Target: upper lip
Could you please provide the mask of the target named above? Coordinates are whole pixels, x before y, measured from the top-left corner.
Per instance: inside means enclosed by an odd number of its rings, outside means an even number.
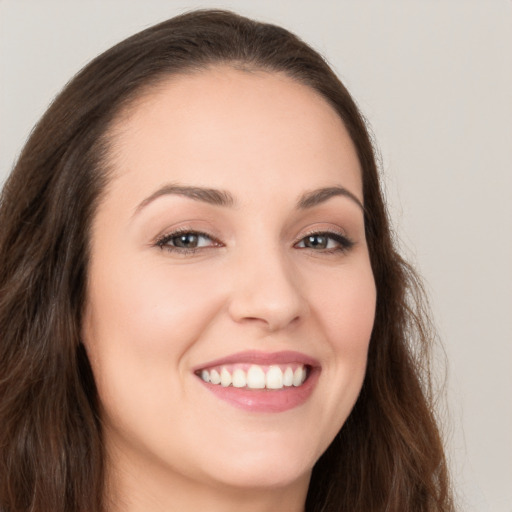
[[[261,351],[242,351],[244,352],[235,353],[228,356],[204,363],[194,368],[193,371],[196,371],[210,367],[241,363],[266,366],[291,363],[297,363],[314,367],[320,366],[319,361],[312,357],[302,353],[294,351],[265,352]]]

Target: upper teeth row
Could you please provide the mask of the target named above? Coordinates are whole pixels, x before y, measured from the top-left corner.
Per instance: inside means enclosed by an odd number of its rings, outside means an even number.
[[[250,389],[281,389],[285,386],[299,386],[305,381],[307,372],[305,367],[301,365],[294,370],[290,367],[286,367],[284,371],[278,366],[269,366],[266,374],[263,368],[257,365],[251,365],[247,371],[237,368],[231,373],[227,368],[223,367],[219,370],[215,369],[201,371],[200,376],[206,382],[214,384],[219,384],[225,387],[230,386],[239,388],[246,387]]]

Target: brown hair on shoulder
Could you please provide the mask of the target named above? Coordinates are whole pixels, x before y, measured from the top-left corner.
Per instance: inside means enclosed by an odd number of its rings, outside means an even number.
[[[370,343],[367,372],[361,393],[345,425],[314,468],[306,505],[307,512],[333,511],[372,512],[386,511],[445,512],[453,510],[443,446],[435,419],[428,361],[431,338],[421,287],[414,273],[395,251],[368,129],[353,99],[322,57],[293,34],[277,26],[256,22],[227,11],[203,10],[178,16],[130,37],[93,60],[63,90],[34,129],[1,193],[0,213],[0,509],[4,512],[100,512],[104,510],[104,457],[101,425],[93,376],[80,337],[89,255],[89,230],[95,211],[109,180],[109,129],[123,110],[148,89],[169,76],[222,64],[285,74],[315,90],[326,99],[342,119],[354,143],[362,167],[366,234],[377,291],[376,319]]]

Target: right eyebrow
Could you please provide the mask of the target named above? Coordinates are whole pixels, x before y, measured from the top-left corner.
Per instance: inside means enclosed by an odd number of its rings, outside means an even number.
[[[218,206],[232,207],[235,203],[233,196],[227,191],[217,189],[194,186],[187,186],[172,184],[167,184],[155,191],[141,202],[137,207],[134,214],[138,213],[149,204],[158,198],[167,195],[177,195],[186,197],[195,200]]]
[[[331,186],[322,188],[305,193],[300,199],[298,203],[298,209],[306,209],[311,208],[325,202],[331,198],[337,196],[342,196],[348,198],[360,207],[360,208],[364,213],[365,209],[363,203],[356,195],[344,187],[340,186]]]

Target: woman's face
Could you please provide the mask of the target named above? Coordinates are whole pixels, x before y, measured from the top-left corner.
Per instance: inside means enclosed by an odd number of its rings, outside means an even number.
[[[92,224],[88,295],[82,334],[97,384],[110,462],[122,473],[192,484],[259,488],[307,485],[311,469],[346,420],[356,400],[364,378],[370,334],[373,326],[376,294],[365,237],[362,204],[361,168],[349,135],[333,109],[311,89],[279,74],[240,71],[225,67],[170,79],[140,100],[114,127],[111,158],[114,174]]]

